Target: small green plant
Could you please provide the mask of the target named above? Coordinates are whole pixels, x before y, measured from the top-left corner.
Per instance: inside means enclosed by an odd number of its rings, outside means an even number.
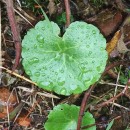
[[[22,63],[26,72],[34,82],[36,82],[39,87],[49,91],[53,91],[58,94],[65,95],[75,94],[80,93],[88,89],[90,85],[98,81],[105,67],[107,59],[107,53],[105,49],[106,47],[106,40],[100,32],[97,27],[93,26],[93,25],[82,22],[77,21],[70,24],[70,25],[66,30],[65,34],[60,38],[60,29],[56,23],[50,22],[45,13],[43,12],[45,19],[44,21],[41,21],[36,24],[35,28],[29,30],[24,38],[22,42],[22,53],[23,61]],[[79,107],[66,105],[59,105],[54,108],[54,110],[49,114],[47,123],[45,125],[46,130],[71,130],[76,128],[76,122],[78,117]],[[94,120],[90,113],[84,115],[83,125],[91,123],[93,124]],[[60,122],[60,126],[58,123],[62,118],[65,120],[64,123]],[[66,115],[68,111],[68,116],[71,115],[70,120]],[[90,117],[91,118],[90,122],[86,120]],[[67,129],[70,125],[72,129]],[[95,130],[97,128],[91,127]]]
[[[77,124],[77,122],[79,111],[80,108],[74,105],[70,105],[72,106],[65,104],[60,104],[62,105],[55,106],[53,110],[50,113],[48,117],[48,119],[44,126],[45,129],[48,130],[76,130]],[[95,124],[95,121],[92,115],[88,112],[87,111],[84,115],[82,123],[82,126],[85,126]],[[83,129],[86,130],[96,130],[96,126],[92,126],[89,128]]]
[[[96,27],[90,24],[83,22],[79,22],[77,21],[70,24],[65,33],[63,37],[59,37],[60,29],[56,23],[48,21],[49,20],[45,20],[39,22],[34,28],[28,31],[22,42],[22,49],[23,65],[26,72],[30,77],[33,81],[37,83],[39,87],[47,90],[56,92],[58,94],[67,95],[80,93],[89,88],[89,86],[99,80],[101,74],[104,70],[106,63],[107,57],[107,53],[105,49],[106,45],[106,40]]]
[[[114,118],[111,122],[110,121],[107,127],[106,130],[110,130],[114,122]]]
[[[65,25],[66,21],[66,12],[64,12],[56,17],[56,23],[60,26]],[[72,14],[70,17],[71,22],[75,21],[74,20],[74,18]]]
[[[127,84],[128,80],[130,76],[130,70],[128,69],[127,68],[125,73],[127,74],[124,74],[121,70],[121,74],[119,80],[121,83],[122,84]]]

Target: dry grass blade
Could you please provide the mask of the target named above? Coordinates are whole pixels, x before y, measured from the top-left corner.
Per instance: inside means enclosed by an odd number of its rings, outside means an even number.
[[[18,10],[14,9],[15,12],[27,22],[33,27],[34,27],[29,20],[24,17]]]
[[[5,71],[17,77],[30,83],[36,86],[38,85],[34,82],[33,82],[25,77],[18,74],[4,67],[0,66],[0,69],[7,70]],[[46,96],[46,97],[59,99],[60,98],[52,94],[45,92],[41,94],[45,96]]]
[[[35,21],[35,19],[31,16],[28,14],[18,6],[15,7],[18,9],[23,15],[24,13],[24,17],[25,16],[29,19]]]

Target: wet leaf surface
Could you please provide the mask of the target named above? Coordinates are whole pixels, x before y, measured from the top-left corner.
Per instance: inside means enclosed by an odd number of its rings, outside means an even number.
[[[66,104],[62,104],[62,105],[55,106],[53,110],[50,113],[48,117],[48,119],[44,127],[45,127],[46,130],[62,130],[60,129],[65,130],[74,130],[76,129],[78,116],[79,111],[79,107],[74,105],[70,105],[72,106]],[[82,126],[84,126],[91,125],[95,123],[95,121],[92,115],[90,114],[92,113],[86,112],[83,118]],[[96,126],[92,126],[92,127],[85,129],[86,130],[96,130]]]
[[[43,88],[50,91],[53,91],[59,94],[66,95],[75,94],[80,93],[88,88],[92,84],[96,82],[99,78],[105,67],[107,58],[107,53],[105,49],[106,47],[106,40],[100,32],[96,27],[90,24],[83,22],[75,22],[71,24],[64,34],[63,38],[59,37],[60,30],[56,23],[51,22],[52,29],[46,20],[38,23],[35,28],[30,30],[24,38],[22,44],[22,48],[23,65],[26,72],[30,77],[33,81],[37,83],[39,87]],[[94,50],[93,52],[93,48],[95,48]]]

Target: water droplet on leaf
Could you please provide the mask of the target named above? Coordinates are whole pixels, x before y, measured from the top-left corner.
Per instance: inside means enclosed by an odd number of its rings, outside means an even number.
[[[87,48],[91,47],[89,46],[91,45],[86,45]]]
[[[105,49],[102,47],[99,49],[102,51]]]
[[[95,34],[96,34],[96,30],[93,30],[92,33]]]
[[[39,59],[35,57],[36,58],[33,58],[31,59],[33,63],[38,63],[39,61]]]
[[[77,85],[76,84],[72,84],[71,86],[70,84],[71,90],[75,90],[77,87]]]
[[[63,73],[64,73],[64,69],[61,69],[60,72]]]
[[[60,92],[62,95],[65,95],[67,91],[66,90],[65,88],[62,88]]]
[[[50,82],[44,81],[46,82],[42,82],[41,85],[44,87],[49,87],[50,86]]]
[[[39,34],[39,36],[38,34],[36,38],[38,42],[43,43],[44,43],[44,37],[43,36]]]
[[[34,44],[34,49],[38,48],[37,47],[37,44]]]
[[[56,73],[55,71],[55,75],[58,75],[57,71]]]
[[[82,62],[81,67],[82,72],[84,72],[85,68],[86,70],[85,63],[84,65]]]
[[[30,70],[28,70],[25,72],[29,75],[33,75],[32,74]]]
[[[45,47],[44,46],[44,44],[40,43],[39,46],[41,48]]]
[[[33,74],[37,77],[41,76],[40,75],[40,72],[36,72]]]
[[[92,51],[89,51],[88,55],[90,56],[92,53]]]
[[[42,27],[42,30],[45,30],[45,27]]]

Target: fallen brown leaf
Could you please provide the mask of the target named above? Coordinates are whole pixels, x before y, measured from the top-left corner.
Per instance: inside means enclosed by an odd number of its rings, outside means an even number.
[[[0,95],[0,118],[5,118],[3,117],[8,116],[6,115],[10,113],[7,113],[7,106],[8,108],[8,112],[11,112],[14,108],[14,107],[17,103],[17,99],[15,94],[10,92],[9,89],[8,89],[4,87],[0,89],[1,94]]]
[[[16,120],[19,125],[27,127],[30,125],[31,121],[31,119],[30,118],[26,118],[25,116],[21,117],[20,117]]]
[[[107,43],[107,45],[106,49],[108,53],[109,54],[114,50],[117,45],[118,42],[121,36],[121,31],[119,29],[115,34],[113,38],[112,37],[111,41]]]
[[[123,13],[119,11],[115,10],[108,9],[101,11],[101,12],[93,17],[92,17],[88,19],[87,17],[85,21],[93,24],[97,26],[100,30],[102,34],[106,37],[107,37],[114,33],[122,22],[123,18]]]
[[[120,53],[124,53],[128,51],[130,51],[129,48],[128,50],[124,42],[124,33],[122,28],[122,33],[120,39],[118,41],[117,47],[117,51]]]

